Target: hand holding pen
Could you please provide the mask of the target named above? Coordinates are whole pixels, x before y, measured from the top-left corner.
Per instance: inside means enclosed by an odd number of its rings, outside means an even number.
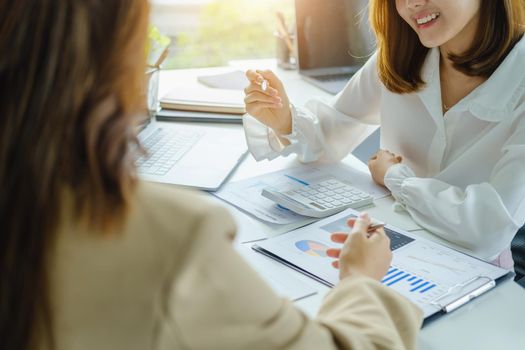
[[[367,213],[361,213],[358,218],[349,219],[347,223],[352,229],[352,233],[336,232],[332,233],[331,237],[332,241],[343,244],[342,249],[327,249],[327,255],[337,259],[331,264],[340,270],[340,279],[354,275],[364,275],[379,280],[385,275],[392,259],[392,254],[390,250],[390,241],[383,229],[384,223],[373,223]]]
[[[275,131],[279,135],[286,135],[291,133],[292,123],[290,103],[283,85],[277,76],[271,70],[247,70],[246,75],[251,84],[245,88],[245,99],[246,111],[252,116]]]

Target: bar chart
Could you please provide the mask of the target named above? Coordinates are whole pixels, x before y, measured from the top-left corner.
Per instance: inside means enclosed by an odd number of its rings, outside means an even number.
[[[430,300],[443,293],[444,289],[437,283],[428,279],[407,271],[397,266],[392,265],[389,269],[384,277],[381,281],[381,283],[396,290],[405,295],[409,294],[412,295],[411,299],[416,299],[421,302]]]

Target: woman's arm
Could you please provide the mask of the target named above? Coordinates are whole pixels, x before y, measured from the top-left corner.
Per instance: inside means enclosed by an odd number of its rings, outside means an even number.
[[[229,236],[233,230],[229,216],[221,210],[214,210],[204,217],[193,234],[193,242],[185,262],[166,295],[165,319],[160,329],[160,349],[171,349],[177,346],[184,348],[201,349],[373,349],[381,348],[398,349],[410,349],[415,347],[415,338],[421,324],[421,311],[407,300],[371,278],[360,275],[345,278],[327,297],[320,311],[318,320],[309,319],[289,301],[278,297],[272,291],[233,249]]]
[[[376,125],[380,123],[379,116],[379,107],[381,92],[381,85],[377,73],[377,64],[376,55],[373,55],[363,67],[351,79],[343,91],[328,101],[320,99],[311,99],[303,109],[292,107],[292,133],[288,135],[280,135],[250,115],[246,115],[243,119],[245,130],[250,151],[257,160],[272,159],[280,155],[295,153],[299,155],[302,161],[314,161],[322,158],[332,160],[342,159],[362,141],[362,134],[367,129],[367,125]]]
[[[391,166],[383,180],[394,196],[406,209],[418,224],[445,239],[464,247],[483,259],[492,259],[502,251],[509,248],[512,239],[517,231],[525,223],[525,107],[519,118],[513,133],[501,150],[501,158],[492,171],[489,181],[470,185],[462,189],[432,178],[418,178],[408,166],[401,164]]]

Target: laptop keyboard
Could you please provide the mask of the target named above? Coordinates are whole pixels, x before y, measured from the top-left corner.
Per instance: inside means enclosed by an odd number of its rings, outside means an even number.
[[[148,153],[146,157],[140,157],[137,161],[138,173],[152,175],[166,175],[170,170],[196,143],[204,134],[204,131],[184,130],[179,130],[159,128],[141,142]]]
[[[315,76],[315,79],[326,82],[331,81],[349,80],[353,75],[353,73],[348,73],[346,74],[326,75]]]

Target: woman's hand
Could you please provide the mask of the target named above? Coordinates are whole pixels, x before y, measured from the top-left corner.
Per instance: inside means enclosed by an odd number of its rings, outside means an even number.
[[[332,241],[340,243],[344,243],[342,249],[327,249],[327,255],[338,259],[331,264],[335,267],[339,269],[339,275],[340,279],[353,275],[365,275],[379,281],[383,278],[388,269],[392,259],[392,254],[390,248],[390,241],[382,228],[376,230],[372,232],[368,232],[371,221],[367,213],[361,213],[357,219],[350,219],[347,224],[353,228],[351,234],[339,232],[333,233],[331,237]]]
[[[402,162],[402,156],[397,156],[393,153],[386,150],[379,150],[376,154],[371,157],[368,164],[373,180],[380,185],[385,186],[384,182],[384,178],[388,170],[391,166]]]
[[[251,84],[245,88],[245,92],[246,96],[244,100],[247,112],[258,120],[272,129],[279,135],[287,135],[291,133],[292,129],[292,120],[289,100],[287,96],[286,92],[282,83],[272,71],[268,70],[263,71],[259,70],[255,71],[249,70],[245,74]],[[270,84],[264,92],[261,86],[264,79]]]

